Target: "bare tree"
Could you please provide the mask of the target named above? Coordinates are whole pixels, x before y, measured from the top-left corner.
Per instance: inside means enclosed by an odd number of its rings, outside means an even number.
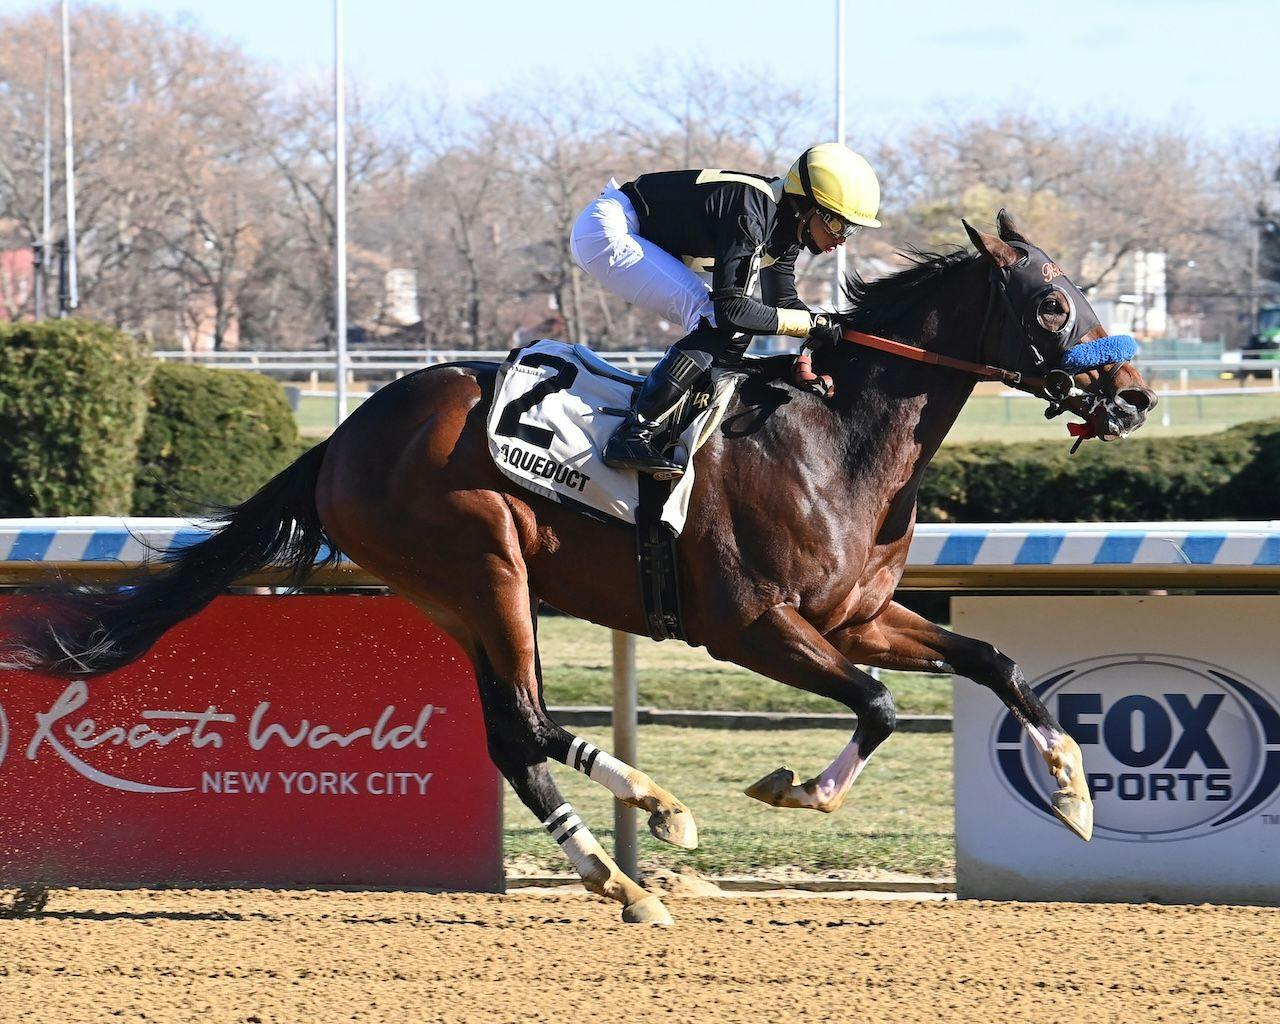
[[[313,86],[294,91],[279,100],[271,129],[278,139],[271,158],[288,191],[278,213],[284,229],[279,245],[288,284],[303,314],[311,323],[322,324],[331,344],[335,336],[333,267],[336,236],[331,99],[323,87]],[[348,216],[357,221],[361,214],[361,204],[395,167],[399,156],[392,140],[378,128],[378,109],[365,103],[357,91],[347,102],[347,152]],[[349,299],[354,319],[378,298],[356,293]]]

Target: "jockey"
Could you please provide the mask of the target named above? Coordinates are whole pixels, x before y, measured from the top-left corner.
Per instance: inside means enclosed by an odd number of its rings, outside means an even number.
[[[654,432],[678,402],[714,366],[739,366],[752,336],[780,334],[806,340],[797,361],[796,382],[827,395],[826,382],[808,370],[808,352],[841,335],[832,317],[811,311],[797,296],[794,265],[802,245],[814,255],[834,250],[862,227],[878,227],[879,183],[867,160],[840,144],[827,142],[804,151],[783,179],[727,170],[681,170],[645,174],[618,187],[613,179],[577,218],[569,245],[576,264],[614,293],[681,326],[688,334],[671,347],[648,375],[628,416],[605,446],[604,461],[611,466],[676,477],[682,469],[653,448]],[[751,296],[759,276],[762,301]],[[712,274],[710,290],[698,272]]]

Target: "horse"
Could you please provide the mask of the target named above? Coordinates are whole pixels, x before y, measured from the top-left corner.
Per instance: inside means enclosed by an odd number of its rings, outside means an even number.
[[[1070,352],[1106,335],[1076,286],[1000,212],[995,236],[964,225],[976,252],[918,253],[912,266],[877,282],[848,279],[849,310],[839,315],[850,338],[873,329],[887,335],[888,351],[851,344],[829,345],[817,354],[816,368],[835,384],[829,399],[792,384],[788,356],[753,360],[716,433],[698,453],[688,519],[677,545],[686,638],[715,657],[846,705],[858,718],[852,737],[830,764],[808,780],[783,767],[748,787],[748,795],[773,806],[833,812],[895,724],[894,701],[886,686],[858,666],[962,675],[992,690],[1026,728],[1057,788],[1050,803],[1056,816],[1086,842],[1092,830],[1092,807],[1079,748],[1032,691],[1017,664],[990,644],[942,629],[893,600],[914,528],[920,479],[985,368],[1050,402],[1050,413],[1068,410],[1085,419],[1079,430],[1111,440],[1138,428],[1157,399],[1126,357],[1083,370],[1063,369]],[[626,804],[648,811],[650,832],[678,848],[696,848],[697,828],[689,808],[650,777],[557,725],[544,705],[536,613],[540,602],[615,630],[646,632],[632,526],[595,519],[513,485],[495,466],[485,437],[498,364],[467,360],[418,370],[376,392],[333,433],[224,516],[206,540],[173,553],[135,586],[50,594],[13,626],[0,659],[7,666],[66,676],[107,673],[141,656],[169,627],[195,613],[238,578],[267,564],[282,565],[293,585],[340,552],[388,584],[456,640],[474,665],[490,759],[568,857],[587,889],[621,903],[626,922],[670,923],[662,901],[621,871],[558,791],[548,760],[582,772]]]

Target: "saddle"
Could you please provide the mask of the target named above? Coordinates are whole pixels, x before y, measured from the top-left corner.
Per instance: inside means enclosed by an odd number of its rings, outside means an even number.
[[[636,525],[637,549],[650,633],[656,639],[681,636],[674,541],[683,530],[695,476],[694,453],[713,435],[743,375],[733,370],[715,373],[707,383],[692,390],[666,417],[656,443],[686,470],[678,481],[657,481],[647,475],[605,466],[601,454],[609,437],[627,415],[643,378],[615,367],[584,346],[541,339],[514,349],[501,366],[487,425],[490,452],[500,472],[521,486],[593,518]]]
[[[702,382],[691,389],[673,406],[654,435],[654,448],[664,454],[676,446],[685,431],[700,414],[708,410],[717,392],[717,383],[708,375]],[[616,367],[591,350],[581,345],[573,345],[574,351],[590,368],[592,372],[608,376],[629,386],[632,399],[644,383],[645,377]],[[625,419],[631,409],[629,404],[625,407],[602,408],[600,412]],[[701,447],[705,437],[694,447]]]
[[[490,452],[500,471],[523,487],[596,518],[634,524],[641,496],[636,472],[607,467],[600,456],[609,437],[627,415],[643,377],[616,368],[584,346],[540,339],[514,350],[499,368],[496,388],[487,423]],[[743,374],[721,371],[707,384],[691,392],[666,418],[659,443],[685,468],[685,475],[672,487],[659,516],[677,536],[683,529],[695,469],[692,455],[713,433]]]

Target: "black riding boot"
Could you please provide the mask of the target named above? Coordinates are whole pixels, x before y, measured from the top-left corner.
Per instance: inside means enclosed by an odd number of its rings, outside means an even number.
[[[667,352],[646,378],[635,400],[630,414],[606,444],[603,455],[605,463],[613,468],[632,469],[664,479],[679,478],[684,470],[653,447],[654,435],[665,417],[706,372],[712,357],[700,351],[689,353],[672,349]]]

